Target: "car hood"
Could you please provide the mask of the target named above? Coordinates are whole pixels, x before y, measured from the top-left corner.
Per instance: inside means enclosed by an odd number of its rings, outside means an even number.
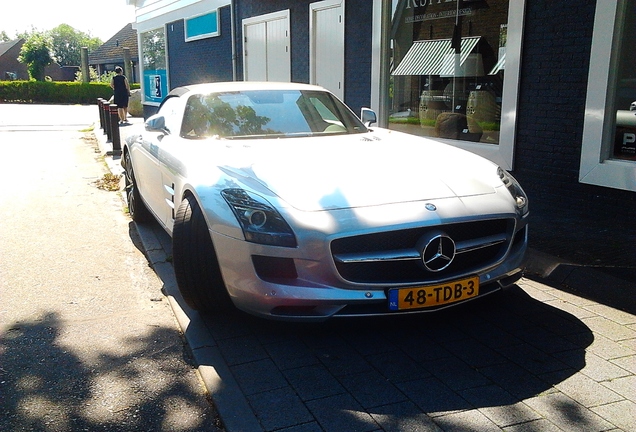
[[[431,140],[391,131],[377,129],[373,132],[364,134],[303,138],[289,138],[274,140],[236,141],[227,147],[226,160],[218,166],[225,174],[250,187],[255,181],[295,208],[305,211],[329,210],[448,198],[492,194],[499,180],[493,163],[466,151]]]

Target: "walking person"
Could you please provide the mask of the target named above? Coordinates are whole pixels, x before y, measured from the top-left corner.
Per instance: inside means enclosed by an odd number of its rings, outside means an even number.
[[[128,124],[127,116],[128,114],[128,105],[130,93],[130,87],[127,79],[123,74],[123,70],[119,65],[115,69],[116,75],[111,80],[110,85],[114,92],[114,103],[118,106],[119,124]]]

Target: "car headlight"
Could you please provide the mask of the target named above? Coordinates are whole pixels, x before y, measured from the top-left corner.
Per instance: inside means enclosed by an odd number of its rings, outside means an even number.
[[[297,244],[295,236],[291,228],[278,212],[266,200],[259,196],[241,189],[226,189],[221,192],[221,194],[235,214],[244,234],[246,240],[254,243],[287,247],[296,247]]]
[[[528,200],[527,196],[518,182],[513,176],[506,171],[500,167],[498,167],[498,174],[503,183],[515,201],[516,208],[518,213],[522,216],[526,215],[529,211],[528,204]]]

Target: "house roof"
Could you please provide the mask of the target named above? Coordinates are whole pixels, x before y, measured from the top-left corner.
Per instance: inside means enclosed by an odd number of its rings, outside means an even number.
[[[17,39],[5,42],[0,42],[0,56],[4,55],[6,52],[21,42],[24,42],[24,39],[18,38],[20,39]]]
[[[123,48],[126,47],[130,49],[130,54],[131,60],[138,61],[138,46],[137,31],[132,28],[132,23],[129,23],[120,30],[106,42],[96,49],[89,53],[89,64],[119,63],[123,62]]]

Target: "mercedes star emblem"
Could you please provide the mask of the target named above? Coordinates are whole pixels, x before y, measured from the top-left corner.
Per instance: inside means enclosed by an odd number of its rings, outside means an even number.
[[[434,235],[425,243],[421,254],[423,263],[426,269],[432,272],[438,272],[447,268],[452,262],[455,256],[456,250],[455,244],[453,240],[445,234],[441,233]]]

